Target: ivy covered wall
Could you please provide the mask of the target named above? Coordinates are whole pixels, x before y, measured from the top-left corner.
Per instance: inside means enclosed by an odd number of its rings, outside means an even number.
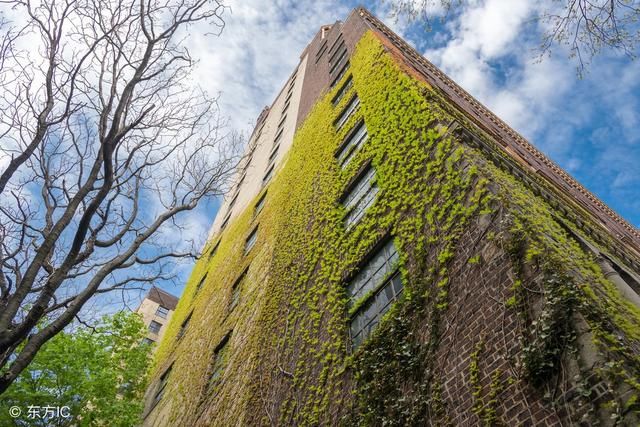
[[[626,301],[602,273],[592,254],[581,245],[570,221],[521,182],[492,163],[479,148],[463,143],[455,128],[474,128],[433,90],[405,71],[371,31],[363,36],[351,58],[352,87],[335,107],[331,102],[341,83],[319,100],[297,133],[285,164],[266,189],[266,204],[257,216],[249,208],[206,248],[192,275],[156,357],[155,379],[172,366],[162,400],[148,414],[145,425],[373,425],[478,424],[493,425],[578,423],[633,423],[637,414],[640,370],[640,310]],[[350,309],[345,285],[374,246],[390,235],[399,253],[404,292],[367,341],[352,352],[348,334]],[[368,161],[373,166],[380,191],[358,225],[346,230],[341,196]],[[350,129],[363,118],[370,137],[344,170],[334,155]],[[217,347],[231,330],[222,375],[213,385],[210,381]],[[357,92],[361,107],[338,132],[334,120]],[[238,305],[232,306],[232,286],[245,270]],[[245,255],[245,239],[257,227],[257,244]],[[186,318],[190,318],[183,337],[176,339]],[[477,136],[491,146],[492,141],[476,129]]]

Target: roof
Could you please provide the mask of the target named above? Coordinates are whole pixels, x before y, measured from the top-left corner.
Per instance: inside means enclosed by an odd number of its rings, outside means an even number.
[[[153,286],[149,291],[146,297],[148,299],[159,304],[164,307],[170,310],[175,310],[176,307],[179,300],[179,298],[155,286]]]

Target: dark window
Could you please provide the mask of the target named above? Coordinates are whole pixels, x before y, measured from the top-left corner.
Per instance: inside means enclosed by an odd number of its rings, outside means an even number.
[[[352,342],[352,347],[355,349],[373,331],[380,321],[383,316],[391,306],[391,304],[399,298],[402,292],[403,288],[400,272],[396,272],[385,282],[383,286],[370,297],[366,301],[352,317],[350,325],[350,331]]]
[[[269,157],[268,162],[269,166],[274,161],[277,156],[280,144],[277,144],[273,149]]]
[[[363,120],[358,124],[357,124],[344,141],[336,154],[336,156],[340,164],[344,168],[349,163],[355,154],[367,139],[368,135],[366,126]]]
[[[340,71],[336,76],[331,83],[330,87],[333,88],[342,78],[344,76],[350,65],[349,61],[347,61]]]
[[[207,388],[208,392],[212,392],[219,383],[222,377],[227,360],[228,344],[231,334],[229,331],[225,336],[215,349],[214,349]]]
[[[279,142],[282,137],[283,133],[283,129],[280,129],[276,135],[274,139],[274,140],[273,144],[275,145],[279,143]]]
[[[270,181],[273,175],[275,165],[271,165],[267,171],[264,177],[263,176],[262,185],[263,187]]]
[[[346,49],[344,41],[342,41],[337,49],[331,55],[329,59],[329,63],[334,64],[337,56],[343,49],[346,53]]]
[[[245,254],[249,252],[255,244],[257,240],[257,237],[258,227],[257,227],[253,229],[253,230],[247,238],[245,244]]]
[[[166,319],[168,315],[169,311],[169,309],[160,305],[157,309],[156,312],[156,316]]]
[[[316,58],[315,62],[317,63],[321,57],[324,52],[326,51],[327,47],[327,40],[325,40],[321,46],[316,54]]]
[[[178,333],[177,338],[178,340],[182,338],[185,334],[187,330],[192,314],[192,313],[188,315],[188,316],[183,322]]]
[[[221,240],[218,240],[218,241],[213,247],[209,253],[208,258],[211,259],[215,254],[216,253],[219,246]]]
[[[343,41],[342,34],[339,34],[336,38],[329,50],[329,54],[330,54],[334,51],[337,46],[341,46],[342,43],[341,42]]]
[[[230,212],[232,208],[237,200],[239,193],[240,192],[236,192],[236,193],[231,200],[229,204],[229,206],[227,210]]]
[[[347,286],[347,292],[350,306],[358,305],[351,318],[350,332],[354,349],[371,333],[391,304],[401,294],[403,287],[400,274],[397,270],[399,256],[392,240],[389,240],[369,259]]]
[[[330,75],[334,73],[338,68],[338,67],[346,56],[347,54],[347,50],[345,47],[340,54],[331,67],[331,68],[329,72]]]
[[[355,224],[363,217],[366,210],[374,201],[379,189],[375,181],[375,169],[369,165],[354,182],[344,196],[342,203],[346,210],[345,225],[348,228]]]
[[[260,199],[259,199],[254,208],[254,217],[258,215],[263,208],[264,207],[267,194],[266,192],[265,192]]]
[[[156,402],[160,401],[163,395],[168,382],[168,379],[172,369],[172,365],[161,375],[160,379],[156,393],[154,397],[154,402]]]
[[[220,227],[220,231],[224,230],[226,227],[230,219],[231,213],[232,212],[229,212],[223,221]]]
[[[354,113],[358,107],[360,102],[358,97],[354,96],[352,100],[348,104],[341,113],[336,120],[334,124],[337,130],[341,129],[342,127]]]
[[[231,294],[231,298],[229,304],[229,311],[233,310],[238,304],[240,302],[240,298],[245,277],[246,277],[246,269],[241,275],[234,283],[232,286]]]
[[[151,321],[151,323],[149,325],[149,330],[150,332],[155,334],[159,334],[160,330],[161,330],[162,324],[156,321]]]
[[[146,337],[143,339],[143,343],[149,345],[154,345],[156,341],[150,338]]]
[[[196,288],[196,293],[200,291],[204,284],[207,277],[207,273],[205,273],[203,277],[201,279]],[[217,249],[217,244],[216,247]]]
[[[287,117],[285,114],[281,119],[277,127],[278,127],[278,129],[282,128],[284,125],[285,121]]]
[[[353,83],[352,76],[349,76],[341,88],[332,100],[332,104],[335,106],[341,101],[352,85]]]

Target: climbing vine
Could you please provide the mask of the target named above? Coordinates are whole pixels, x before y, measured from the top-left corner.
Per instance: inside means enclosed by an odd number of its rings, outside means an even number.
[[[515,178],[488,161],[480,149],[462,144],[450,124],[456,121],[471,127],[435,90],[406,72],[371,31],[362,36],[349,62],[353,84],[335,107],[331,102],[342,81],[319,100],[296,133],[292,147],[269,186],[265,206],[257,217],[248,208],[204,249],[156,356],[156,378],[173,362],[164,404],[170,423],[188,425],[223,414],[242,425],[449,425],[478,417],[488,426],[505,419],[501,395],[527,392],[531,400],[542,401],[543,390],[562,374],[567,358],[580,359],[576,318],[584,319],[600,357],[613,363],[599,365],[598,378],[606,382],[614,414],[621,419],[637,409],[640,319],[639,310],[622,299],[612,283],[606,280],[592,258],[564,231],[553,208]],[[481,272],[499,268],[485,265],[490,256],[480,250],[489,246],[511,263],[510,277],[492,286],[505,288],[505,298],[498,302],[504,316],[518,316],[517,354],[494,355],[501,368],[492,367],[483,358],[497,352],[494,341],[472,343],[463,378],[470,401],[465,415],[450,402],[449,382],[441,367],[449,359],[443,340],[455,340],[460,326],[471,319],[457,319],[461,282],[472,288],[474,277],[468,271]],[[349,318],[367,299],[363,298],[349,306],[345,286],[375,245],[389,236],[395,240],[404,289],[401,297],[385,315],[373,334],[354,351],[349,340]],[[345,189],[368,161],[374,167],[379,194],[356,226],[345,228],[345,210],[340,201]],[[334,154],[353,126],[364,119],[369,137],[343,170]],[[214,394],[205,390],[215,348],[231,329],[225,367]],[[356,93],[361,102],[357,112],[337,131],[333,122]],[[230,311],[231,286],[247,268],[238,305]],[[248,254],[243,253],[245,238],[258,225],[258,241]],[[188,332],[176,342],[182,323],[191,314]],[[203,288],[196,286],[207,272]],[[578,370],[581,385],[586,377]],[[511,372],[503,371],[512,360]]]

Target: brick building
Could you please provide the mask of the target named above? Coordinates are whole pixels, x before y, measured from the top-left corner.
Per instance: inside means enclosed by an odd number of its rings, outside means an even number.
[[[148,392],[143,425],[545,425],[638,424],[640,388],[640,233],[365,10],[357,8],[343,21],[322,27],[300,56],[300,61],[271,106],[260,114],[236,182],[215,219],[210,236],[157,352],[157,365]]]

